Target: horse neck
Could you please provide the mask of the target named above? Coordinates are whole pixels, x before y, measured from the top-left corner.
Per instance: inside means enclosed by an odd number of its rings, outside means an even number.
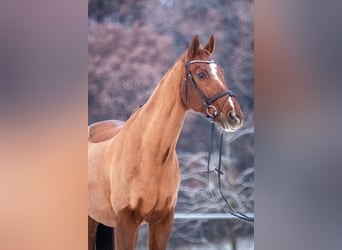
[[[173,145],[175,146],[178,140],[184,121],[187,108],[183,103],[181,96],[181,90],[185,72],[184,67],[184,58],[180,57],[175,64],[164,76],[143,108],[145,118],[149,118],[144,131],[144,134],[150,139],[149,143],[153,144],[153,138],[156,138],[157,145],[164,144],[169,146]]]

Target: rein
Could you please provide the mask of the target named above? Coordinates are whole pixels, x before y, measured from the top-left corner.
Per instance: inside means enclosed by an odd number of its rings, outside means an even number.
[[[219,160],[218,167],[213,170],[210,170],[210,166],[211,156],[213,150],[214,128],[214,121],[218,115],[223,111],[221,110],[218,111],[216,107],[212,104],[217,100],[222,97],[227,96],[235,96],[231,90],[226,90],[222,92],[216,94],[212,97],[208,98],[199,87],[194,78],[190,70],[190,65],[196,63],[202,63],[209,64],[214,63],[214,60],[192,60],[184,64],[186,70],[186,74],[185,81],[182,98],[185,105],[187,104],[187,83],[190,82],[196,91],[198,95],[201,99],[202,103],[205,108],[208,118],[210,118],[211,126],[211,136],[210,147],[208,153],[207,171],[208,177],[208,186],[209,184],[209,174],[214,171],[218,173],[218,185],[219,191],[223,199],[227,205],[229,209],[228,213],[236,217],[241,220],[251,223],[254,223],[254,218],[249,217],[243,213],[239,212],[234,209],[226,198],[222,191],[221,182],[221,176],[223,173],[221,170],[222,153],[223,137],[223,132],[222,130],[220,142]]]
[[[221,182],[221,175],[223,175],[223,172],[221,171],[221,167],[223,138],[223,130],[221,133],[220,141],[219,160],[218,167],[213,170],[210,170],[210,166],[211,156],[213,150],[214,130],[214,120],[212,119],[210,120],[211,126],[211,134],[210,147],[208,153],[207,171],[208,177],[208,187],[209,185],[209,174],[214,171],[217,172],[218,178],[218,185],[221,196],[227,205],[229,209],[228,213],[236,217],[241,220],[251,223],[254,223],[254,218],[249,217],[243,213],[239,212],[234,209],[226,198],[222,191]]]
[[[193,61],[185,62],[186,76],[185,80],[187,82],[191,81],[192,85],[201,99],[202,103],[204,106],[208,117],[214,119],[221,113],[221,109],[219,112],[217,109],[214,105],[212,105],[215,101],[222,97],[227,96],[235,96],[231,90],[226,90],[217,94],[210,98],[207,98],[196,82],[189,68],[191,64],[198,63],[202,63],[209,64],[214,63],[214,60],[191,60]],[[187,102],[187,86],[185,83],[184,91],[185,101],[185,105]],[[209,112],[213,110],[213,113]]]

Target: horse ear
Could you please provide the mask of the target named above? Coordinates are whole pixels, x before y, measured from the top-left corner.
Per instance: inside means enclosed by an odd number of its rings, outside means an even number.
[[[207,44],[208,45],[205,45],[204,49],[208,50],[211,54],[213,54],[215,49],[215,39],[213,35],[211,35],[209,40]]]
[[[198,36],[199,35],[195,35],[191,44],[188,50],[187,55],[187,59],[190,60],[196,56],[200,46],[200,44]]]

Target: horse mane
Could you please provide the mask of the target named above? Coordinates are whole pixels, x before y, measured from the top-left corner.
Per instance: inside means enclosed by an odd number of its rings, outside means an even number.
[[[167,70],[167,71],[163,76],[159,82],[158,84],[162,84],[164,81],[168,76],[170,71],[173,70],[174,70],[176,63],[177,65],[180,61],[185,62],[187,56],[187,52],[185,52],[185,53],[179,56],[176,60],[173,66]],[[197,53],[199,57],[211,57],[211,53],[208,50],[204,49],[202,45],[200,45],[200,47]],[[133,113],[140,108],[138,107]]]
[[[88,142],[95,143],[103,142],[112,138],[118,133],[121,128],[125,123],[125,122],[117,120],[108,120],[99,122],[93,124],[88,127]]]
[[[112,138],[118,133],[121,128],[125,123],[125,122],[117,120],[108,120],[99,122],[93,124],[88,127],[88,141],[92,143],[96,143],[103,142]],[[205,49],[201,46],[197,52],[198,56],[204,57],[210,57],[211,53],[207,50]],[[177,64],[180,60],[184,60],[187,54],[183,54],[177,59],[175,64]],[[133,111],[132,115],[133,115],[144,105],[140,105]],[[168,74],[167,73],[172,69],[168,69],[170,70],[164,75],[160,82],[161,83],[164,81]]]

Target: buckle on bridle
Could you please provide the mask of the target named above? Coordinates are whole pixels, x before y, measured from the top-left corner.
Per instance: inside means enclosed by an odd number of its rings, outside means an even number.
[[[218,115],[218,112],[216,107],[212,105],[208,105],[206,108],[206,112],[208,116],[209,117],[213,119]],[[212,113],[210,112],[211,110],[215,112]]]

